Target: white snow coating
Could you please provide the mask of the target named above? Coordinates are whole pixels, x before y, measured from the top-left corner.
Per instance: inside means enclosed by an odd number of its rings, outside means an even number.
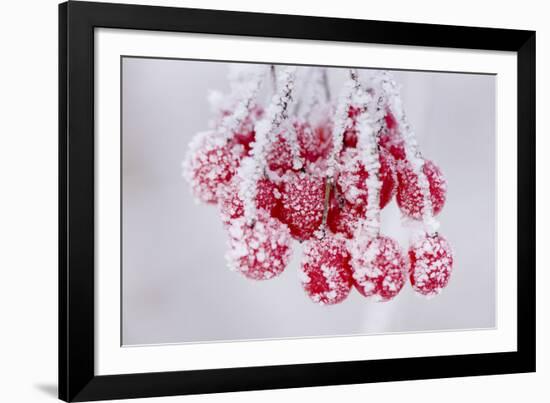
[[[415,134],[404,112],[398,85],[388,72],[375,73],[362,83],[357,70],[351,68],[336,106],[331,101],[325,68],[307,68],[308,86],[296,89],[297,67],[236,65],[229,73],[231,91],[226,95],[214,90],[209,93],[209,103],[218,114],[211,130],[196,134],[189,144],[183,164],[183,174],[198,201],[219,205],[224,225],[228,231],[230,248],[226,255],[229,268],[255,280],[271,279],[281,273],[288,264],[292,240],[305,241],[304,259],[298,273],[302,285],[312,300],[322,305],[338,304],[349,294],[353,282],[362,295],[378,301],[386,301],[398,294],[406,280],[408,266],[413,289],[424,295],[435,295],[446,285],[452,266],[452,253],[446,241],[437,237],[439,223],[434,217],[441,209],[445,200],[445,182],[438,168],[421,155]],[[381,208],[392,199],[397,181],[392,153],[385,141],[386,129],[395,129],[391,116],[395,119],[399,154],[395,157],[399,166],[399,190],[396,200],[402,214],[416,220],[426,240],[411,243],[410,266],[397,241],[381,235]],[[261,85],[270,78],[274,78],[273,93],[265,108],[257,101]],[[430,185],[442,191],[432,194]],[[329,208],[338,214],[329,216]],[[301,101],[294,100],[300,92]]]
[[[361,162],[368,175],[366,180],[367,194],[367,209],[365,217],[359,224],[355,232],[352,250],[356,248],[358,243],[367,243],[373,238],[379,235],[380,227],[380,191],[382,184],[380,178],[379,171],[381,166],[377,138],[377,117],[372,111],[376,110],[374,104],[374,99],[360,82],[357,72],[353,68],[350,72],[351,80],[354,84],[350,99],[352,104],[360,106],[361,110],[356,119],[357,137],[358,135],[357,144],[358,154]]]
[[[291,173],[286,175],[285,181],[283,185],[282,204],[282,220],[287,223],[293,234],[297,239],[305,240],[309,238],[313,232],[317,230],[322,223],[324,209],[323,208],[325,187],[323,178],[307,174],[303,172]]]
[[[410,270],[413,280],[413,288],[419,293],[427,297],[431,297],[439,294],[449,281],[452,270],[453,262],[453,254],[451,246],[446,239],[439,235],[434,236],[422,236],[413,241],[410,247],[410,252],[414,257],[414,261]]]
[[[313,114],[317,111],[323,109],[330,100],[330,93],[328,88],[327,75],[327,69],[322,67],[312,67],[305,71],[306,75],[304,79],[306,82],[302,93],[299,100],[296,105],[297,109],[297,116],[303,120],[310,120]]]
[[[216,202],[220,190],[217,185],[225,180],[228,175],[232,176],[237,167],[238,155],[243,152],[242,146],[237,144],[225,149],[229,139],[237,132],[256,104],[256,99],[266,71],[265,67],[247,66],[246,68],[240,67],[234,67],[229,74],[231,90],[228,95],[224,95],[218,91],[211,91],[208,96],[208,100],[212,108],[220,113],[225,109],[233,108],[232,113],[225,115],[217,125],[212,123],[213,129],[209,131],[197,133],[190,142],[182,164],[184,178],[191,184],[196,201],[211,203]]]
[[[205,131],[195,134],[191,140],[188,144],[186,152],[184,158],[182,162],[182,175],[186,181],[192,184],[193,176],[193,161],[198,152],[208,137],[213,137],[213,131]]]
[[[188,181],[192,188],[196,201],[201,201],[207,203],[216,203],[222,186],[231,178],[237,169],[239,148],[237,147],[229,147],[226,140],[220,137],[217,132],[213,130],[197,133],[189,144],[186,154],[182,163],[183,177]]]
[[[333,145],[328,157],[326,175],[330,178],[334,177],[338,167],[337,158],[339,156],[342,149],[344,132],[354,124],[349,116],[349,110],[352,103],[352,98],[357,82],[350,77],[345,83],[339,98],[336,110],[334,116],[334,120],[332,136]]]
[[[304,252],[298,275],[302,285],[313,301],[321,305],[329,305],[340,302],[348,296],[351,286],[350,271],[348,262],[349,254],[345,245],[345,239],[340,235],[333,235],[331,234],[322,239],[314,239],[310,240],[305,243]]]
[[[300,155],[300,151],[298,139],[295,127],[289,119],[282,121],[281,126],[283,129],[280,134],[285,140],[290,149],[290,153],[292,158],[292,169],[298,170],[302,168],[303,164]]]
[[[287,267],[291,254],[291,244],[292,240],[288,228],[278,220],[269,216],[267,212],[261,211],[254,226],[249,226],[243,217],[235,219],[229,224],[228,232],[229,236],[229,249],[225,256],[230,270],[240,272],[250,279],[261,280],[268,279],[278,275]]]
[[[374,75],[373,82],[376,86],[376,90],[384,97],[390,110],[393,114],[395,118],[404,143],[406,159],[410,164],[413,171],[418,179],[418,185],[422,193],[423,198],[422,209],[422,218],[424,229],[428,234],[432,235],[436,233],[439,226],[439,222],[434,217],[431,199],[430,186],[428,179],[423,171],[424,163],[424,159],[421,155],[415,134],[410,124],[404,111],[400,94],[400,88],[389,72],[385,71]]]
[[[370,241],[367,245],[362,245],[361,249],[362,253],[356,256],[352,255],[351,263],[353,270],[353,277],[362,294],[366,297],[378,302],[390,300],[397,295],[404,285],[406,274],[406,262],[399,245],[395,240],[384,236],[380,236]]]
[[[251,109],[256,105],[257,96],[266,75],[266,69],[263,65],[262,67],[253,66],[243,71],[241,70],[230,72],[231,95],[229,96],[235,100],[233,105],[231,114],[224,116],[218,128],[219,133],[223,138],[228,139],[236,132],[244,121],[250,114]]]
[[[286,67],[278,72],[278,78],[277,93],[274,95],[263,119],[256,124],[255,129],[255,139],[251,146],[250,156],[242,160],[241,165],[237,173],[242,179],[239,194],[244,203],[244,217],[248,223],[254,222],[257,212],[255,200],[257,191],[256,186],[257,182],[264,174],[266,166],[266,159],[270,146],[271,142],[274,137],[275,133],[288,118],[288,109],[293,100],[293,93],[296,67]]]
[[[360,112],[356,118],[357,146],[360,162],[368,174],[365,181],[367,192],[367,207],[364,219],[360,220],[353,237],[348,243],[351,256],[351,265],[355,282],[361,289],[362,294],[377,301],[383,301],[393,298],[402,287],[404,283],[404,262],[398,243],[386,237],[380,237],[380,192],[382,185],[380,174],[381,167],[378,140],[378,135],[383,117],[383,112],[379,104],[379,99],[375,96],[360,83],[357,72],[350,70],[351,80],[355,82],[351,96],[351,104],[360,108]],[[344,166],[343,170],[352,170],[353,166]]]
[[[375,131],[365,112],[357,117],[358,139],[358,148],[360,151],[361,161],[365,169],[369,173],[366,180],[367,190],[367,209],[365,219],[363,223],[365,232],[370,238],[375,237],[379,234],[380,226],[380,191],[382,184],[379,177],[380,161]],[[361,230],[361,225],[358,229]]]

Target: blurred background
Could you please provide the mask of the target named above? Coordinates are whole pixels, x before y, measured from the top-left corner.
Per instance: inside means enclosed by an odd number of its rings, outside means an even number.
[[[301,245],[295,241],[292,262],[282,275],[269,281],[255,282],[228,270],[225,263],[226,237],[216,206],[196,205],[189,186],[181,177],[181,163],[188,143],[196,132],[204,130],[212,116],[207,99],[209,90],[229,91],[229,63],[158,59],[124,58],[122,62],[123,83],[122,182],[122,334],[123,345],[240,340],[446,330],[495,328],[495,207],[495,76],[475,74],[393,71],[396,81],[401,84],[404,108],[414,128],[424,155],[440,166],[448,182],[447,204],[439,217],[442,232],[454,249],[454,272],[448,287],[438,297],[427,299],[416,295],[408,284],[394,300],[384,303],[370,302],[354,290],[342,304],[326,307],[312,303],[302,290],[296,271],[300,261]],[[403,227],[397,205],[393,202],[382,212],[382,232],[399,240],[406,249],[410,229]],[[338,94],[346,76],[346,69],[329,69],[329,81],[333,97]]]

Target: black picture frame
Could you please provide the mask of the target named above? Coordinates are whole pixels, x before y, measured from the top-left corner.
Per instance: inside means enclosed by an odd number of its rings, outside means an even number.
[[[177,8],[70,1],[59,5],[59,398],[66,401],[83,401],[299,387],[528,372],[535,370],[535,32],[517,30],[374,21]],[[517,52],[518,178],[517,341],[517,351],[513,352],[290,365],[97,376],[94,371],[94,37],[94,28],[112,28],[265,37],[507,51]]]

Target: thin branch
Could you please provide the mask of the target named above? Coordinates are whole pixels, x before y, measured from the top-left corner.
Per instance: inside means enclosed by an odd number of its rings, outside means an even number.
[[[331,99],[331,94],[328,77],[327,70],[328,69],[324,68],[322,70],[322,82],[325,93],[325,99],[327,103],[330,103]]]
[[[273,65],[270,65],[270,70],[272,83],[273,93],[277,93],[277,77],[275,65],[271,64]]]

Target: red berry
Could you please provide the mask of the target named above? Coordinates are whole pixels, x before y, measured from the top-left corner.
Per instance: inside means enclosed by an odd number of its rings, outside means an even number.
[[[333,187],[331,194],[328,214],[327,219],[327,224],[330,230],[334,233],[340,233],[349,239],[353,237],[357,226],[360,220],[364,219],[366,211],[364,205],[353,205],[345,200],[340,195],[336,195]]]
[[[405,282],[406,274],[406,262],[399,245],[396,241],[388,237],[382,236],[378,236],[368,242],[366,246],[360,246],[357,255],[353,257],[351,262],[353,274],[354,285],[359,292],[366,297],[370,297],[379,301],[387,301],[395,297],[401,290]]]
[[[390,153],[395,160],[405,160],[406,158],[405,150],[403,142],[400,138],[395,131],[388,131],[384,130],[380,135],[379,139],[379,143],[380,147],[384,149]]]
[[[426,296],[433,296],[439,294],[443,288],[447,285],[451,274],[453,263],[453,256],[451,247],[447,240],[436,233],[435,237],[427,235],[418,239],[410,246],[409,253],[410,266],[409,273],[411,284],[414,290],[419,293]]]
[[[239,165],[239,157],[237,152],[230,143],[220,137],[214,132],[205,132],[204,134],[197,136],[196,140],[192,142],[184,163],[185,175],[191,184],[195,196],[200,200],[206,203],[217,204],[219,193],[223,187],[227,185],[234,175]]]
[[[290,147],[287,141],[281,133],[275,137],[275,141],[272,143],[267,155],[267,165],[269,170],[281,176],[293,169],[293,163],[292,152]]]
[[[422,213],[424,206],[424,198],[421,189],[418,184],[418,177],[414,172],[410,163],[403,161],[397,165],[397,173],[398,185],[396,198],[398,205],[403,213],[407,216],[418,220],[422,218]],[[425,160],[422,170],[428,181],[433,215],[437,215],[443,208],[446,198],[446,191],[447,189],[446,182],[440,169],[432,161]]]
[[[300,172],[288,174],[281,187],[281,192],[282,196],[280,217],[281,221],[287,224],[294,238],[301,241],[311,238],[316,230],[320,227],[324,210],[325,182],[324,178],[311,175]]]
[[[242,145],[244,150],[244,155],[248,155],[251,148],[251,144],[255,138],[255,123],[263,116],[264,110],[259,106],[255,106],[250,110],[250,114],[245,118],[238,129],[234,134],[234,141],[238,144]]]
[[[397,129],[397,121],[395,117],[392,112],[388,110],[385,115],[384,118],[385,123],[386,127],[390,130]]]
[[[314,163],[320,159],[326,159],[332,147],[332,128],[329,122],[320,123],[319,125],[313,126],[307,122],[301,121],[294,122],[294,127],[296,131],[300,151],[300,155],[306,162]]]
[[[349,128],[345,130],[343,138],[344,145],[343,149],[350,148],[355,148],[357,144],[357,133],[356,129],[352,128]]]
[[[222,192],[220,199],[220,211],[222,220],[225,224],[229,224],[233,220],[244,216],[244,205],[242,200],[239,196],[239,188],[241,181],[238,176],[234,176],[228,186]],[[262,209],[266,211],[271,215],[276,208],[280,200],[280,193],[276,184],[266,178],[263,178],[258,181],[257,186],[256,204],[258,209]]]
[[[346,129],[343,136],[343,145],[344,145],[343,149],[350,148],[355,148],[357,145],[358,136],[357,138],[357,130],[356,128],[357,118],[363,109],[355,106],[350,106],[348,112],[348,118],[351,119],[351,124]]]
[[[392,113],[388,111],[385,117],[385,126],[380,134],[379,139],[379,145],[390,153],[397,161],[406,159],[406,155],[404,146],[404,142],[400,135],[395,118]]]
[[[308,295],[313,301],[323,305],[329,305],[336,304],[343,301],[349,294],[352,284],[351,271],[349,263],[350,256],[343,238],[328,234],[321,240],[313,240],[306,242],[304,250],[304,256],[299,273],[301,282],[304,289]]]
[[[346,201],[356,206],[362,205],[367,206],[368,196],[368,190],[366,181],[369,175],[362,162],[358,151],[354,149],[348,149],[342,154],[341,161],[342,168],[337,178],[336,183],[338,191],[344,197]],[[391,200],[395,192],[396,182],[394,162],[393,157],[384,150],[380,150],[379,155],[380,166],[378,175],[382,183],[380,191],[380,208],[384,208]]]
[[[229,235],[229,244],[230,248],[226,255],[228,263],[230,269],[241,273],[248,278],[256,280],[264,280],[272,278],[282,273],[289,261],[291,253],[291,238],[288,228],[278,220],[269,216],[267,212],[260,210],[257,219],[253,225],[248,225],[244,217],[238,218],[231,222],[228,229]]]

